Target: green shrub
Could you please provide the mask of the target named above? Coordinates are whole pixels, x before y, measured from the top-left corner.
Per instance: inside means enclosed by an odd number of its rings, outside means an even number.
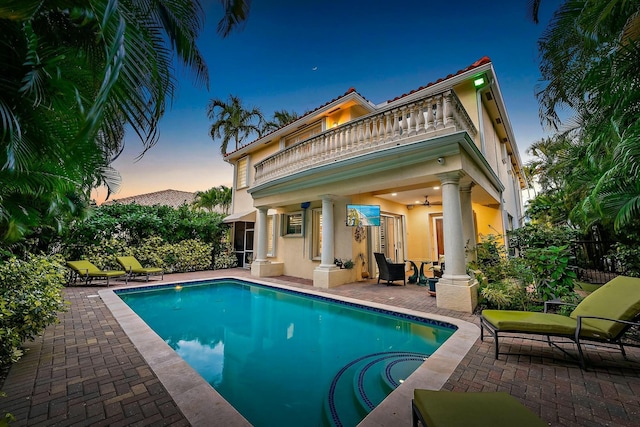
[[[190,239],[175,243],[165,243],[160,237],[152,236],[143,240],[139,246],[128,246],[123,241],[113,238],[101,243],[85,247],[84,251],[80,254],[80,258],[89,260],[101,269],[123,269],[116,261],[116,256],[135,256],[142,265],[163,268],[167,273],[205,270],[211,267],[212,253],[212,245],[203,242],[198,239]]]
[[[575,281],[577,277],[576,273],[569,265],[571,257],[570,251],[566,245],[564,246],[551,246],[547,248],[528,249],[525,259],[531,270],[534,275],[535,280],[536,290],[543,301],[566,297],[574,293]]]
[[[66,280],[67,271],[60,258],[30,255],[26,261],[12,258],[0,264],[0,365],[9,364],[18,360],[22,355],[20,347],[24,340],[33,338],[43,331],[45,327],[57,321],[57,313],[65,309],[61,290]]]
[[[534,298],[534,293],[529,290],[526,284],[520,281],[511,279],[507,279],[501,281],[481,284],[479,293],[480,297],[480,303],[488,308],[522,310],[529,310],[537,304]]]

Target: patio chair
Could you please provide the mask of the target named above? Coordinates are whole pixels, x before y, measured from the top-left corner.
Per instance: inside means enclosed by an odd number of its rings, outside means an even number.
[[[81,260],[79,261],[68,261],[66,264],[70,271],[69,283],[76,282],[78,278],[84,279],[85,285],[87,285],[95,279],[106,279],[106,285],[109,286],[109,280],[114,278],[123,277],[125,278],[125,285],[129,279],[125,271],[115,270],[101,270],[89,261],[85,260]]]
[[[573,310],[569,317],[548,312],[548,307],[552,304],[567,304],[562,302],[546,301],[544,313],[536,312],[501,310],[483,310],[480,317],[481,339],[483,341],[485,328],[493,335],[495,343],[495,358],[498,359],[499,354],[509,354],[499,352],[499,338],[501,334],[529,334],[546,336],[549,345],[553,345],[568,355],[566,351],[552,342],[550,337],[562,337],[570,339],[576,344],[581,368],[586,369],[582,346],[584,341],[618,345],[626,360],[625,346],[638,346],[621,340],[630,327],[640,325],[640,278],[618,276],[590,294]]]
[[[415,389],[412,404],[412,415],[413,427],[418,427],[418,420],[426,427],[465,427],[469,426],[480,427],[540,427],[548,425],[515,398],[504,392],[456,392]]]
[[[393,282],[399,280],[403,280],[403,283],[406,287],[405,263],[394,263],[387,261],[383,253],[374,253],[379,272],[378,279],[378,285],[381,279],[387,281],[387,286]]]
[[[145,276],[148,282],[150,275],[162,275],[161,280],[163,280],[164,272],[163,268],[153,267],[142,267],[138,260],[133,256],[120,256],[116,258],[117,262],[124,268],[128,275],[130,280],[135,276]]]

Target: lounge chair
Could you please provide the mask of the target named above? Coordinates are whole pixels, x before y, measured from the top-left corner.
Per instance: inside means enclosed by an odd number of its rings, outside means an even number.
[[[412,404],[412,413],[413,427],[418,427],[418,420],[426,427],[466,427],[470,426],[479,427],[540,427],[548,425],[515,398],[504,392],[460,392],[438,391],[415,389]]]
[[[569,317],[558,314],[548,313],[548,305],[565,303],[547,301],[544,313],[536,312],[501,310],[484,310],[480,316],[481,340],[483,340],[485,327],[493,336],[495,343],[495,358],[498,359],[499,354],[499,335],[504,334],[530,334],[546,336],[548,343],[552,345],[550,337],[565,337],[575,342],[578,350],[578,357],[581,368],[586,369],[582,346],[583,341],[612,344],[618,345],[625,359],[624,345],[635,346],[622,341],[623,335],[632,326],[640,326],[640,278],[618,276],[587,296],[572,312]],[[556,345],[560,350],[565,351]]]
[[[145,276],[148,282],[150,275],[162,275],[161,280],[163,280],[164,272],[163,268],[153,267],[143,267],[135,257],[131,256],[120,256],[116,258],[117,262],[125,269],[130,279],[136,276]]]
[[[115,270],[101,270],[89,261],[85,260],[81,260],[79,261],[68,261],[66,264],[70,271],[69,283],[76,282],[79,278],[83,279],[86,286],[95,279],[106,279],[106,285],[109,286],[109,280],[114,278],[123,277],[125,278],[125,285],[129,279],[125,271]]]
[[[374,253],[379,272],[378,282],[379,284],[381,279],[387,281],[387,286],[391,284],[393,281],[402,280],[406,287],[405,263],[394,263],[388,262],[383,253]]]

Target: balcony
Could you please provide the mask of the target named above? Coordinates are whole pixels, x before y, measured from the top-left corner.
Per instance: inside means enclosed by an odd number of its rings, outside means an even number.
[[[253,185],[258,186],[274,180],[316,167],[334,163],[375,151],[462,131],[466,131],[473,137],[477,134],[477,130],[456,94],[451,89],[444,92],[427,96],[401,104],[393,104],[377,112],[359,118],[297,143],[263,160],[255,165],[255,179]]]

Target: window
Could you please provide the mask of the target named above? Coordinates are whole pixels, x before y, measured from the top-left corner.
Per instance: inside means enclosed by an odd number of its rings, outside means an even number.
[[[321,123],[316,123],[311,125],[297,133],[286,137],[285,142],[285,147],[288,147],[296,143],[312,137],[322,132],[322,127]]]
[[[248,176],[248,157],[243,158],[239,159],[236,165],[236,188],[243,188],[247,186],[248,179],[247,174]]]
[[[312,259],[321,259],[322,251],[322,209],[313,209],[312,212],[312,236],[311,241],[312,247],[311,249]]]
[[[283,214],[283,235],[291,236],[293,235],[302,236],[303,228],[302,212],[296,212],[294,213],[289,213]]]
[[[276,226],[275,215],[268,215],[267,218],[266,228],[267,230],[267,257],[276,257],[275,246]]]

